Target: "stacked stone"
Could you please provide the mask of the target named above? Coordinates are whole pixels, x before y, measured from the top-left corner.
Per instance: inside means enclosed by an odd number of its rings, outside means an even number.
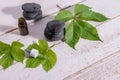
[[[22,5],[23,13],[24,18],[27,20],[37,20],[42,18],[42,13],[41,6],[39,4],[35,3],[26,3]]]

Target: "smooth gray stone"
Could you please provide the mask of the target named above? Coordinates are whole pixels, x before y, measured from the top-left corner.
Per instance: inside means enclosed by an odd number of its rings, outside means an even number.
[[[65,23],[61,21],[55,20],[49,22],[48,23],[45,29],[44,34],[47,40],[51,41],[55,41],[60,40],[64,38],[64,35]]]
[[[26,3],[22,5],[22,9],[26,12],[33,12],[41,10],[41,6],[39,4],[35,3]]]
[[[41,18],[42,18],[42,11],[30,13],[24,11],[23,14],[24,18],[28,20],[33,20],[31,19],[35,20]]]
[[[58,33],[54,35],[53,36],[50,40],[50,41],[54,41],[61,40],[64,38],[64,28],[61,32],[60,31],[58,35]]]

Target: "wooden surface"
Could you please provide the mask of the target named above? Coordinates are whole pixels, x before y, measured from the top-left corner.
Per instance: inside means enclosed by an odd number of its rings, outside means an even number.
[[[4,33],[15,28],[17,28],[17,18],[22,16],[22,12],[21,8],[20,8],[23,3],[29,2],[33,2],[33,0],[11,0],[11,2],[8,1],[10,0],[5,0],[0,3],[0,15],[1,19],[0,24],[0,41],[4,41],[5,42],[10,43],[13,41],[20,39],[20,42],[24,43],[26,46],[34,41],[36,41],[39,39],[45,39],[43,33],[47,22],[53,19],[54,15],[60,10],[56,5],[58,5],[62,8],[64,8],[69,7],[66,9],[73,10],[73,8],[74,4],[79,3],[87,4],[87,5],[92,7],[93,9],[94,10],[102,13],[111,19],[103,23],[89,22],[92,24],[96,27],[98,31],[103,42],[91,41],[86,40],[82,39],[79,42],[76,47],[76,50],[71,49],[68,45],[60,41],[53,42],[49,42],[49,45],[59,43],[52,48],[57,54],[58,59],[57,63],[53,69],[47,73],[43,70],[41,66],[35,69],[28,69],[24,68],[24,65],[20,63],[16,63],[5,71],[0,66],[0,80],[120,80],[120,62],[119,64],[120,58],[120,4],[119,6],[120,0],[72,0],[74,1],[68,0],[49,0],[49,3],[48,0],[34,0],[34,2],[36,2],[42,5],[43,12],[46,17],[39,21],[35,23],[29,22],[29,28],[30,34],[27,36],[20,36],[18,30],[15,30],[6,34]]]

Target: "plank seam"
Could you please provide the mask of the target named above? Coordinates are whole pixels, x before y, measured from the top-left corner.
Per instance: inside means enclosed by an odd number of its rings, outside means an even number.
[[[120,54],[120,50],[118,51],[117,51],[101,59],[90,65],[74,73],[64,78],[63,80],[69,80],[69,79],[74,77],[79,74],[83,72],[87,69],[97,64],[98,64],[104,60],[106,60],[106,59],[111,57],[117,54]]]

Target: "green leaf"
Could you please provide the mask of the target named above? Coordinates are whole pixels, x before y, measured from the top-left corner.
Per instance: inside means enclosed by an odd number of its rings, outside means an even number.
[[[82,36],[81,37],[85,39],[92,40],[96,41],[95,40],[101,41],[99,37],[98,33],[95,27],[94,27],[90,24],[84,21],[79,21],[81,20],[78,21],[82,28]]]
[[[10,47],[11,46],[1,41],[0,42],[0,48],[5,49]]]
[[[23,62],[24,58],[24,51],[21,49],[19,48],[22,48],[24,45],[21,43],[16,41],[12,42],[12,43],[11,47],[9,44],[4,43],[0,41],[0,55],[3,55],[0,61],[0,63],[3,67],[5,69],[12,65],[14,60],[14,59],[19,62]]]
[[[70,46],[70,47],[75,48],[76,43],[78,42],[82,34],[81,32],[81,28],[79,27],[81,27],[76,21],[72,21],[68,26],[66,29],[65,38],[66,43]]]
[[[0,42],[0,57],[3,53],[4,55],[4,51],[8,50],[10,47],[11,46],[1,41]]]
[[[5,69],[9,67],[13,64],[13,60],[11,56],[9,54],[5,54],[0,60],[0,66],[1,64],[4,69]]]
[[[72,13],[70,11],[66,10],[64,10],[60,11],[55,17],[55,20],[60,20],[65,22],[71,20],[73,17]]]
[[[91,8],[83,4],[76,4],[74,8],[74,12],[76,16],[77,15],[82,13],[87,10],[91,9]]]
[[[34,43],[30,45],[29,45],[27,49],[25,50],[30,50],[34,49],[39,50],[39,45],[35,43]]]
[[[24,51],[20,49],[12,49],[11,53],[13,58],[17,61],[19,62],[23,62],[25,55]]]
[[[45,54],[44,56],[45,56],[44,60],[41,62],[43,67],[46,72],[50,71],[49,70],[53,68],[56,63],[57,60],[56,55],[50,48]]]
[[[12,44],[12,48],[16,49],[17,47],[18,49],[23,47],[24,45],[21,43],[17,41],[14,41]]]
[[[26,64],[26,68],[35,68],[39,66],[41,62],[40,59],[36,58],[29,58],[28,60],[27,58]]]
[[[48,49],[48,45],[47,41],[43,40],[39,40],[38,43],[39,41],[39,47],[42,52],[46,51]]]
[[[1,49],[0,48],[0,57],[3,53]]]
[[[17,41],[14,41],[13,43],[12,41],[11,50],[10,52],[12,56],[15,60],[19,62],[23,62],[25,54],[23,50],[21,49],[24,45],[21,43]]]
[[[85,20],[90,20],[94,21],[101,22],[108,20],[109,19],[102,14],[95,12],[91,10],[86,10],[88,11],[85,11],[82,13],[78,15],[78,18]]]
[[[108,20],[110,18],[108,18],[102,14],[100,13],[95,13],[95,15],[93,19],[95,21],[102,22]]]

